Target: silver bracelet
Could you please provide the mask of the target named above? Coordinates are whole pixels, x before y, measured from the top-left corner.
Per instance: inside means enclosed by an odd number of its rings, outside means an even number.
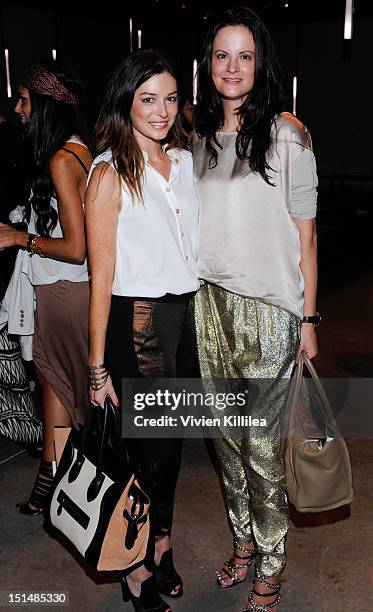
[[[89,386],[90,386],[92,390],[97,391],[103,388],[107,381],[109,374],[104,363],[100,365],[88,365],[87,368],[89,382]]]

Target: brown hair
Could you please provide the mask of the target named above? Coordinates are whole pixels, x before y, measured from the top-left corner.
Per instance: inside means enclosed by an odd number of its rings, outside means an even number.
[[[149,49],[136,51],[125,59],[116,69],[108,85],[102,108],[98,120],[96,128],[96,148],[98,154],[111,150],[113,163],[119,175],[119,179],[123,180],[133,198],[137,197],[142,201],[142,181],[145,165],[143,155],[133,132],[130,114],[135,92],[143,83],[156,74],[168,73],[178,81],[175,71],[169,62],[157,51]],[[187,134],[183,126],[183,120],[181,110],[182,106],[179,99],[179,109],[174,123],[167,136],[167,150],[173,148],[183,148],[187,140]]]

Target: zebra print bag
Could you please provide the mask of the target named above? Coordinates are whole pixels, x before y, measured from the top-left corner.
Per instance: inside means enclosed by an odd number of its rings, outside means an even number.
[[[42,424],[35,415],[35,408],[30,388],[30,384],[21,358],[20,347],[17,337],[8,335],[6,324],[0,331],[0,434],[17,443],[26,444],[38,442],[42,437]]]

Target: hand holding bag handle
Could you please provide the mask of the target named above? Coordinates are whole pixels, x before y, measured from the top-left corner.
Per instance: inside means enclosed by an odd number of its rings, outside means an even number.
[[[122,440],[120,420],[119,421],[118,409],[113,404],[109,396],[106,396],[104,404],[104,422],[99,454],[97,469],[101,471],[103,453],[105,446],[108,442],[109,431],[111,434],[111,441],[114,443],[116,451],[122,461],[128,463],[129,461],[127,452],[124,447]]]
[[[109,431],[111,434],[112,440],[115,444],[117,453],[121,461],[128,463],[128,457],[123,445],[122,441],[119,418],[117,410],[113,405],[109,397],[106,397],[103,409],[92,404],[90,404],[82,432],[76,460],[70,470],[68,481],[70,483],[76,480],[84,462],[84,458],[86,446],[92,427],[94,423],[100,415],[103,410],[103,424],[100,441],[100,447],[96,469],[96,479],[90,484],[89,491],[90,502],[98,493],[97,487],[101,486],[103,480],[102,465],[103,453],[108,441]]]
[[[128,464],[129,460],[122,441],[119,418],[117,410],[114,406],[109,396],[106,396],[104,404],[104,418],[103,429],[101,437],[100,447],[96,469],[96,475],[88,488],[87,495],[87,500],[91,501],[97,497],[105,477],[102,470],[103,458],[103,453],[108,443],[109,431],[111,434],[111,439],[113,446],[115,445],[118,456],[121,461]]]

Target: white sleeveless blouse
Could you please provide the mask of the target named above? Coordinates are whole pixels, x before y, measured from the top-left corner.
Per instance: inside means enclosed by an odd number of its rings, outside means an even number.
[[[197,237],[199,204],[193,178],[193,163],[191,153],[185,150],[171,149],[166,152],[172,163],[168,181],[149,163],[147,153],[143,151],[145,164],[143,180],[143,202],[133,199],[122,180],[122,201],[118,216],[115,267],[112,294],[120,296],[158,298],[168,293],[178,295],[196,291],[200,285],[197,276]],[[110,150],[96,157],[92,165],[91,171],[103,161],[115,168]]]

